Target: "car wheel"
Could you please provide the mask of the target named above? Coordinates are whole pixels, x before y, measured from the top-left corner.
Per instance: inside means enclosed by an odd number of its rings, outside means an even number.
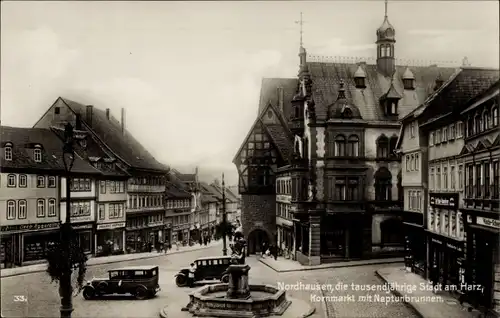
[[[225,283],[229,283],[229,275],[224,275],[221,279],[222,282]]]
[[[186,277],[184,275],[180,275],[176,277],[176,284],[178,287],[182,287],[186,286],[187,282]]]
[[[139,286],[135,291],[135,295],[136,299],[141,300],[143,300],[147,298],[148,296],[148,292],[146,288],[142,286]]]
[[[96,296],[95,291],[93,288],[89,287],[85,287],[83,291],[83,295],[84,299],[89,300],[95,297]]]

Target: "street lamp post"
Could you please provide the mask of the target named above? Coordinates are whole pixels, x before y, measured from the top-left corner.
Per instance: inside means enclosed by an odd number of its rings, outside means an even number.
[[[71,252],[71,236],[72,229],[70,211],[70,179],[71,171],[75,159],[73,145],[73,126],[69,123],[65,125],[64,135],[63,158],[66,180],[66,214],[65,223],[61,223],[60,233],[61,237],[61,246],[64,264],[62,274],[60,280],[60,286],[59,290],[61,299],[60,316],[62,318],[70,317],[73,311],[72,300],[72,290],[71,277],[72,273]]]
[[[222,200],[223,218],[222,222],[223,228],[222,226],[223,234],[222,232],[223,238],[223,255],[227,257],[227,247],[226,243],[227,227],[227,220],[226,207],[225,188],[224,173],[222,173]]]

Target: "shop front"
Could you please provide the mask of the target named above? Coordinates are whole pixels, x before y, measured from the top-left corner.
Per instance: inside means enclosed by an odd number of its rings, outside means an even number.
[[[187,244],[189,241],[190,235],[189,237],[190,231],[190,226],[186,224],[187,225],[182,225],[174,226],[172,229],[172,240],[173,244],[177,243],[182,244]]]
[[[158,247],[160,243],[164,236],[163,231],[165,226],[161,225],[154,225],[156,226],[137,228],[126,228],[126,249],[127,253],[131,253],[150,252],[154,249]]]
[[[196,243],[197,242],[200,240],[201,240],[201,230],[200,225],[198,222],[190,227],[190,240]]]
[[[466,278],[469,285],[478,285],[482,287],[482,291],[468,291],[468,300],[477,305],[490,309],[495,309],[494,299],[500,299],[500,291],[495,291],[495,283],[500,285],[500,259],[499,250],[500,220],[486,217],[468,215],[466,228],[467,232],[467,261],[468,267],[466,273]]]
[[[285,219],[278,217],[276,221],[277,225],[277,243],[282,252],[285,257],[290,258],[293,253],[294,241],[293,221]]]
[[[121,222],[107,223],[97,224],[95,237],[96,243],[96,256],[103,256],[123,254],[124,252],[124,242],[126,221]]]
[[[405,266],[411,268],[411,271],[425,278],[427,268],[426,263],[427,243],[426,234],[423,227],[423,213],[405,212],[403,226],[404,226],[405,240]]]
[[[430,262],[429,266],[432,264],[436,264],[439,272],[439,282],[444,286],[455,286],[457,291],[460,290],[460,287],[463,282],[462,274],[465,269],[465,259],[464,255],[465,249],[465,242],[457,240],[434,233],[428,232],[429,238],[429,244]]]
[[[15,225],[0,226],[2,247],[2,261],[3,267],[10,267],[39,262],[45,260],[50,244],[56,242],[59,238],[59,232],[60,222],[47,223]]]
[[[72,224],[72,228],[76,233],[77,237],[77,241],[79,245],[86,254],[91,254],[95,252],[94,247],[94,222],[87,222],[85,223],[78,223]]]

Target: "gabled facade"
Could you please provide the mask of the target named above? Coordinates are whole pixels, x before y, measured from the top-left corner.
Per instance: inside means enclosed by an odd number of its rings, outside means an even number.
[[[165,238],[166,241],[174,243],[175,242],[187,242],[191,239],[190,232],[193,223],[191,219],[192,215],[191,209],[192,195],[188,192],[182,189],[182,185],[173,180],[167,184],[167,188],[165,196],[165,202],[166,212],[165,216],[167,227]]]
[[[49,243],[58,239],[59,228],[61,217],[65,215],[65,210],[60,210],[60,204],[65,199],[61,195],[65,173],[62,155],[63,143],[54,132],[49,129],[8,127],[1,125],[0,166],[0,211],[2,211],[0,223],[2,266],[7,267],[44,261]],[[76,179],[95,179],[100,177],[101,173],[80,157],[76,155],[72,171]],[[91,207],[76,207],[71,212],[76,229],[78,225],[78,215],[83,214],[88,218],[87,222],[93,226],[96,220],[92,218]],[[90,252],[94,249],[93,238],[90,234],[79,243]]]
[[[400,132],[399,121],[414,110],[455,73],[455,69],[435,66],[417,67],[396,65],[396,33],[387,16],[376,32],[377,64],[309,62],[306,49],[301,45],[299,52],[299,70],[297,79],[265,79],[262,85],[258,117],[234,160],[240,175],[240,192],[243,198],[242,217],[243,232],[251,243],[250,233],[257,228],[268,231],[270,238],[275,232],[275,225],[270,222],[267,228],[262,227],[265,216],[255,212],[268,204],[269,209],[275,204],[264,184],[255,189],[249,180],[259,180],[257,171],[273,171],[272,165],[255,167],[250,174],[247,162],[263,162],[248,144],[263,130],[269,138],[269,146],[279,154],[281,161],[275,176],[291,179],[291,210],[295,231],[287,244],[298,261],[304,264],[315,264],[337,260],[401,254],[403,250],[402,212],[403,208],[402,168],[400,159],[394,152]],[[279,112],[282,132],[280,136],[286,136],[291,149],[284,157],[280,144],[264,122],[270,109],[270,119],[275,109]],[[281,212],[274,210],[274,218],[280,218]],[[268,238],[262,237],[255,239],[262,241]],[[250,242],[249,251],[254,251]]]

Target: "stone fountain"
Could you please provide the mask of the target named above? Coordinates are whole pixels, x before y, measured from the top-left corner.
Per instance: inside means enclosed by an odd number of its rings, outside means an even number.
[[[204,286],[189,295],[190,299],[189,304],[181,310],[190,312],[193,316],[214,317],[228,317],[249,318],[271,316],[276,315],[280,316],[284,314],[287,309],[291,304],[291,301],[287,299],[285,291],[270,285],[250,285],[248,275],[250,269],[249,265],[244,263],[245,248],[246,244],[243,238],[236,239],[235,234],[235,243],[233,247],[232,264],[228,267],[227,272],[230,277],[228,284],[220,284]]]

